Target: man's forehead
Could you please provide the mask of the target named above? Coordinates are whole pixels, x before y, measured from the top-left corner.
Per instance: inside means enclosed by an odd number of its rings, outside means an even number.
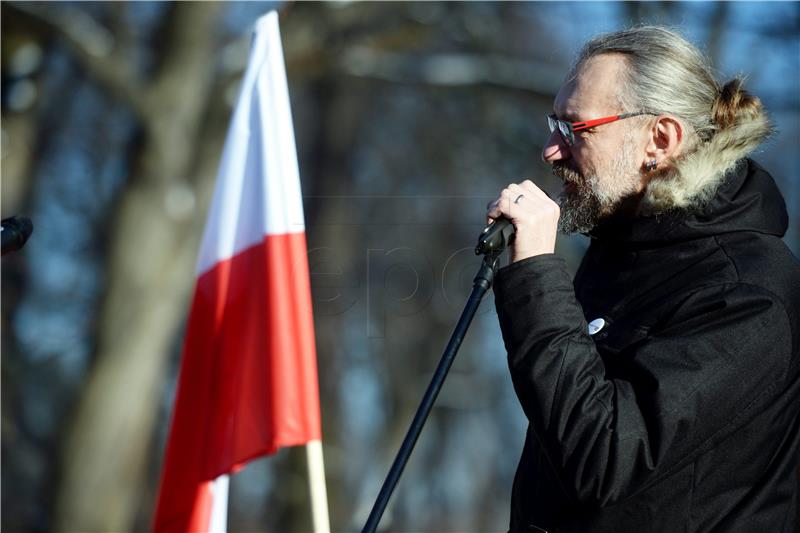
[[[579,68],[575,76],[570,79],[561,87],[554,103],[554,111],[561,119],[573,121],[584,120],[612,114],[623,111],[619,106],[620,79],[624,79],[619,71],[625,67],[625,61],[623,56],[619,54],[603,54],[589,59]]]

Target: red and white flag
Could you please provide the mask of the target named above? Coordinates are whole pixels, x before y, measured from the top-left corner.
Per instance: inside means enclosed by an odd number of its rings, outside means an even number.
[[[258,19],[243,84],[227,137],[197,267],[197,281],[186,334],[176,400],[163,469],[154,526],[155,532],[224,531],[227,511],[227,476],[254,458],[276,452],[279,448],[321,440],[321,431],[314,334],[302,200],[291,112],[276,11]]]

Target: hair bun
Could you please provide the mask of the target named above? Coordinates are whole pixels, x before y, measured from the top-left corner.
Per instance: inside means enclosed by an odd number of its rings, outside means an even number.
[[[762,105],[760,100],[746,91],[742,88],[744,81],[740,78],[735,78],[724,85],[720,91],[712,111],[714,123],[721,129],[725,129],[731,127],[745,117],[752,118],[762,113]]]

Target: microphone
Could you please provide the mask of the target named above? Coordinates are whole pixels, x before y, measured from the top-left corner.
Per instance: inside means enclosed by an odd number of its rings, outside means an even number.
[[[5,255],[8,253],[21,249],[27,241],[33,230],[33,226],[31,220],[25,217],[19,216],[14,216],[2,219],[0,231],[1,249],[0,255]]]
[[[511,244],[516,230],[510,220],[502,216],[496,219],[490,224],[480,233],[475,250],[475,255],[480,255],[495,252],[499,253],[503,251],[507,245]]]

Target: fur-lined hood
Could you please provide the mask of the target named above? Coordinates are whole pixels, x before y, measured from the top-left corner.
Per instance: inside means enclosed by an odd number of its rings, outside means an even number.
[[[623,216],[610,217],[601,221],[589,234],[593,239],[619,246],[646,247],[651,245],[660,247],[666,244],[721,235],[734,232],[751,232],[782,237],[788,229],[788,214],[784,200],[775,182],[766,170],[748,157],[734,162],[725,175],[725,179],[716,179],[712,195],[702,204],[693,204],[691,209],[674,208],[656,215],[641,215],[633,219]]]
[[[766,114],[759,107],[757,112],[745,114],[729,127],[717,131],[712,138],[687,155],[673,162],[673,166],[668,175],[656,177],[649,183],[642,202],[642,214],[662,213],[674,209],[690,209],[699,207],[709,202],[726,175],[738,162],[756,149],[773,131]]]

